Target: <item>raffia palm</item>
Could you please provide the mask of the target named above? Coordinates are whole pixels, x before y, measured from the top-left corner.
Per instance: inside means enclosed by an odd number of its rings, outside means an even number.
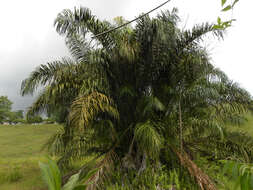
[[[42,65],[33,72],[22,84],[21,91],[23,95],[34,92],[39,86],[45,86],[44,90],[29,110],[30,115],[44,110],[52,112],[60,108],[65,120],[65,131],[60,135],[56,135],[49,144],[63,148],[52,149],[62,156],[59,163],[65,163],[74,159],[80,159],[90,153],[97,153],[98,157],[97,166],[101,168],[108,167],[116,157],[123,167],[133,168],[140,172],[147,167],[147,160],[160,161],[160,150],[171,146],[184,167],[189,170],[190,175],[194,176],[201,189],[215,189],[214,185],[207,185],[211,180],[194,163],[190,158],[196,152],[202,151],[211,154],[215,153],[210,148],[224,147],[216,154],[220,158],[229,155],[229,151],[238,146],[236,140],[227,140],[230,135],[229,131],[224,135],[223,129],[227,121],[231,121],[247,111],[251,101],[250,95],[236,84],[229,80],[224,73],[216,68],[210,63],[207,51],[200,43],[206,35],[213,35],[219,38],[223,37],[222,32],[215,29],[208,23],[197,25],[190,30],[182,30],[177,27],[178,18],[176,9],[164,12],[153,18],[146,16],[137,21],[134,27],[128,26],[95,38],[91,37],[125,22],[123,18],[117,18],[113,24],[105,21],[101,21],[86,8],[81,7],[60,12],[55,21],[56,32],[66,37],[66,44],[72,54],[72,59],[65,59]],[[243,145],[250,157],[252,155],[250,146]],[[238,157],[245,158],[242,154],[237,154]],[[205,148],[208,142],[210,149]],[[231,149],[227,149],[229,143]]]

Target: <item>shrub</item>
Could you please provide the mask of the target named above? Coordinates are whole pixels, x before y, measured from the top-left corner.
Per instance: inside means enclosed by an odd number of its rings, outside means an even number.
[[[19,181],[21,179],[22,179],[23,176],[20,171],[18,167],[14,167],[14,168],[7,170],[5,171],[7,172],[1,172],[0,175],[0,184],[6,183],[10,182],[8,183],[13,183]]]

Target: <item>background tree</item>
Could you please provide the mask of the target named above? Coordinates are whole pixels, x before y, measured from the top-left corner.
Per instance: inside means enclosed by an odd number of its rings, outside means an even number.
[[[31,124],[36,123],[41,123],[43,121],[42,117],[37,115],[35,116],[30,116],[28,115],[26,119],[26,122]]]
[[[9,123],[24,123],[24,114],[23,112],[25,111],[21,110],[16,110],[18,111],[13,111],[9,113],[8,120]]]
[[[1,123],[7,120],[10,115],[12,102],[9,100],[7,96],[0,96],[0,123]]]

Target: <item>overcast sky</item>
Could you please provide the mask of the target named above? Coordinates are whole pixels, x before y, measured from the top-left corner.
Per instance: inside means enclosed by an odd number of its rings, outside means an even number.
[[[19,93],[20,89],[21,81],[27,77],[37,66],[59,58],[63,56],[69,56],[64,43],[64,38],[56,33],[53,24],[54,20],[59,12],[66,8],[72,9],[75,6],[84,6],[90,8],[95,15],[102,19],[110,20],[117,16],[123,16],[129,20],[134,18],[141,13],[146,12],[165,1],[165,0],[86,0],[4,0],[0,0],[0,7],[0,95],[8,96],[10,100],[14,102],[13,109],[24,109],[30,105],[34,97],[21,97]],[[226,72],[229,77],[253,94],[252,75],[253,68],[252,59],[252,46],[253,42],[252,31],[253,28],[252,23],[253,14],[252,9],[253,2],[249,0],[247,1],[239,1],[232,15],[220,15],[228,17],[234,16],[237,20],[228,31],[223,42],[211,39],[207,41],[208,49],[210,49],[213,64]],[[177,7],[182,21],[180,26],[188,28],[194,24],[207,21],[214,22],[220,13],[220,0],[173,0],[158,11]],[[157,11],[151,15],[156,15]]]

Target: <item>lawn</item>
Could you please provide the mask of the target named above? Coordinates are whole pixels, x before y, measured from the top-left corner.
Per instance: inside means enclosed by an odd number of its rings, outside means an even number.
[[[59,125],[24,125],[8,126],[0,125],[0,190],[42,190],[46,189],[40,176],[40,171],[38,165],[38,161],[45,159],[46,153],[45,151],[40,151],[43,145],[51,135],[57,132],[62,127]]]

